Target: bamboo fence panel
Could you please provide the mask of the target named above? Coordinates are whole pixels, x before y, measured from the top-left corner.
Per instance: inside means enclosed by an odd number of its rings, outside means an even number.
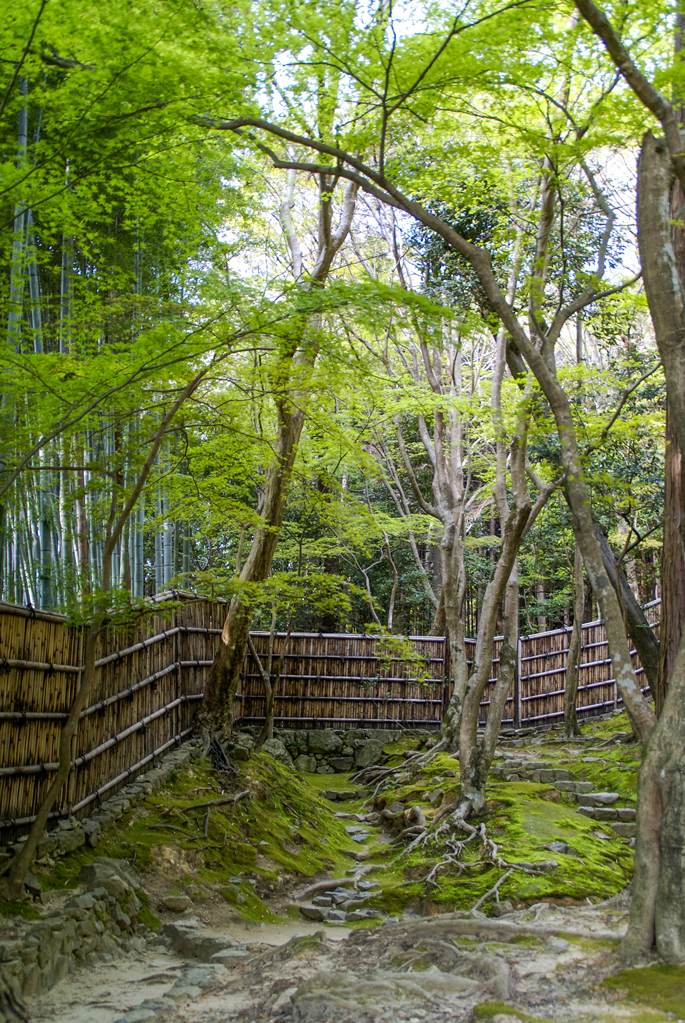
[[[375,637],[364,635],[304,633],[292,633],[284,652],[285,634],[277,634],[274,644],[274,660],[284,655],[280,667],[280,682],[275,701],[275,725],[286,728],[311,727],[411,727],[438,726],[442,718],[444,678],[444,639],[440,637],[410,637],[412,644],[426,664],[427,681],[420,684],[407,673],[406,667],[384,663]],[[244,725],[263,722],[265,699],[260,673],[252,655],[248,653],[238,695],[241,705],[240,720]],[[264,667],[268,657],[269,633],[254,632],[252,636],[255,649]]]
[[[153,763],[155,757],[191,734],[226,614],[224,603],[190,599],[167,620],[159,616],[131,633],[104,632],[99,644],[97,673],[90,704],[83,713],[72,752],[75,765],[54,816],[86,813],[98,800]],[[283,656],[275,719],[277,727],[329,727],[438,728],[452,692],[449,651],[442,637],[409,637],[425,663],[427,682],[420,685],[407,667],[382,659],[377,638],[365,635],[294,633],[275,636],[275,657]],[[63,617],[0,603],[0,841],[10,841],[27,828],[46,790],[57,759],[59,732],[79,684],[83,642],[78,630],[67,626]],[[563,697],[570,628],[520,638],[516,675],[507,700],[502,726],[550,723],[563,717]],[[579,716],[597,714],[622,705],[611,669],[603,623],[584,624],[578,699]],[[234,719],[239,726],[263,722],[265,694],[256,663],[248,653],[234,702]],[[492,674],[481,704],[480,724],[485,725],[491,692],[498,675],[501,637],[494,639]],[[264,661],[268,650],[269,633],[254,632],[254,647]],[[646,608],[657,629],[658,601]],[[476,640],[467,639],[467,651],[472,659]],[[636,671],[643,672],[636,653],[632,651]]]

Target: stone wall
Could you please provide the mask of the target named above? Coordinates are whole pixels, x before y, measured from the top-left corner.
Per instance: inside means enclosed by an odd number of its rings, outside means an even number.
[[[143,950],[148,928],[139,922],[138,915],[142,904],[136,893],[140,888],[137,878],[129,866],[123,861],[100,858],[93,863],[83,867],[79,880],[86,888],[85,892],[67,899],[62,905],[48,906],[46,915],[39,921],[28,921],[20,918],[4,919],[0,955],[2,974],[18,995],[28,997],[46,992],[76,969],[77,965],[112,958],[121,951]]]
[[[344,773],[373,765],[381,759],[384,744],[395,741],[407,733],[396,730],[367,728],[342,730],[336,729],[274,729],[274,740],[268,740],[262,748],[284,764],[302,772],[325,774]],[[228,749],[229,757],[238,760],[248,759],[260,730],[258,726],[250,726],[235,734]]]

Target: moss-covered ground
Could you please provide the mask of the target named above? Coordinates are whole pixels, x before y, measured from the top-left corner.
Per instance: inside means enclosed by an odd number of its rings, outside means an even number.
[[[430,913],[470,909],[502,876],[505,870],[488,860],[478,839],[467,844],[460,858],[461,867],[442,867],[428,887],[424,879],[443,853],[433,840],[393,863],[404,848],[392,834],[369,827],[370,838],[360,847],[344,831],[349,822],[335,817],[336,811],[359,812],[364,798],[332,803],[321,796],[323,789],[350,790],[350,775],[296,775],[264,753],[241,765],[241,775],[230,790],[250,789],[251,799],[211,808],[208,822],[201,804],[222,797],[222,782],[206,761],[198,760],[182,769],[163,788],[143,798],[112,825],[95,849],[84,848],[50,865],[35,867],[44,889],[75,887],[82,865],[101,855],[131,859],[142,872],[164,869],[163,854],[185,866],[170,873],[168,891],[189,893],[195,903],[218,894],[242,917],[265,922],[285,913],[289,894],[302,888],[307,878],[343,875],[356,864],[350,853],[369,850],[368,863],[380,868],[369,875],[379,883],[378,894],[366,904],[397,915],[408,907]],[[600,901],[622,890],[632,877],[632,851],[627,840],[616,836],[610,827],[577,814],[577,804],[549,785],[491,778],[485,812],[471,823],[483,823],[507,865],[525,864],[529,872],[515,868],[499,887],[498,897],[519,906],[545,901],[569,902]],[[571,746],[560,740],[559,730],[527,736],[523,747],[502,741],[501,755],[523,756],[565,767],[574,779],[590,781],[597,789],[619,791],[622,805],[634,805],[639,755],[637,745],[615,741],[617,733],[631,731],[625,715],[583,725],[585,741]],[[441,753],[419,771],[404,768],[406,754],[417,747],[416,738],[399,738],[384,751],[403,770],[375,797],[375,810],[400,802],[404,807],[419,805],[430,822],[442,807],[457,800],[460,769],[456,758]],[[546,849],[553,841],[567,844],[567,854]],[[494,897],[480,908],[490,914]]]
[[[609,990],[620,1000],[618,1004],[631,1013],[631,1023],[648,1023],[658,1023],[662,1020],[676,1020],[680,1023],[685,1020],[685,966],[661,964],[657,964],[639,969],[623,970],[603,982],[603,988]]]

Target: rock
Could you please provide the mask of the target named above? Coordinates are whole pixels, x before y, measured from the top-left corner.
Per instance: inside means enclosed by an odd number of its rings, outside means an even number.
[[[429,793],[427,800],[430,804],[434,804],[442,801],[444,794],[444,790],[438,787]]]
[[[308,748],[310,752],[336,754],[341,750],[343,743],[341,737],[331,730],[325,729],[316,729],[309,732],[308,737]]]
[[[284,744],[275,738],[266,740],[262,747],[262,752],[267,753],[280,763],[287,767],[294,769],[294,763]]]
[[[338,797],[338,792],[334,790],[324,790],[321,794],[323,798],[324,798],[330,801],[337,801]]]
[[[345,922],[347,915],[345,911],[335,908],[337,909],[331,909],[329,913],[327,918],[328,922]]]
[[[368,794],[365,790],[339,790],[337,793],[338,800],[343,801],[353,800],[362,798]]]
[[[570,781],[571,777],[569,771],[565,769],[558,769],[554,768],[554,778],[555,782],[562,781]]]
[[[313,905],[301,905],[299,908],[301,915],[306,919],[318,922],[326,920],[329,912],[326,908],[321,907],[311,904]]]
[[[380,740],[374,739],[370,739],[364,746],[356,750],[354,759],[356,767],[360,769],[374,765],[381,759],[383,751],[383,744]]]
[[[635,838],[637,831],[636,823],[621,821],[611,824],[612,829],[619,837],[628,838]]]
[[[335,772],[341,773],[346,772],[351,770],[355,759],[351,756],[342,756],[329,759],[329,763]]]
[[[585,794],[592,791],[594,787],[591,782],[586,782],[580,781],[575,783],[575,792]]]
[[[538,774],[538,779],[540,783],[549,783],[553,784],[555,780],[553,770],[541,770],[535,774]]]
[[[567,952],[570,947],[570,943],[566,940],[562,938],[553,938],[547,941],[546,946],[547,950],[557,953]]]
[[[301,753],[294,761],[294,766],[296,770],[303,772],[312,773],[316,773],[317,762],[315,758]]]
[[[594,819],[599,820],[613,820],[617,819],[617,811],[614,807],[600,806],[595,806]]]
[[[588,806],[579,806],[579,807],[577,812],[587,817],[594,818],[595,814],[595,810],[594,807]]]
[[[250,956],[250,951],[242,948],[226,948],[212,955],[211,961],[218,963],[226,967],[232,967]]]
[[[619,794],[610,792],[592,792],[585,795],[586,802],[590,805],[602,805],[609,806],[615,804],[619,798]]]
[[[495,917],[501,917],[513,912],[514,908],[513,904],[508,900],[503,900],[502,902],[496,903],[492,906],[492,915]]]
[[[24,885],[29,894],[38,897],[42,894],[42,886],[38,878],[34,874],[27,870],[24,881]]]
[[[619,821],[634,821],[636,818],[636,810],[632,808],[626,807],[624,808],[616,808]]]
[[[109,878],[118,877],[133,889],[140,889],[140,882],[134,870],[126,861],[104,857],[98,857],[93,862],[82,867],[79,874],[79,882],[90,887],[105,886],[104,881]]]
[[[174,912],[184,912],[192,907],[192,901],[188,895],[166,895],[162,901],[165,908]]]
[[[100,823],[91,819],[87,819],[82,821],[81,825],[85,835],[85,844],[92,848],[96,847],[100,837],[102,829]]]
[[[313,898],[311,903],[316,906],[323,907],[330,907],[332,904],[332,900],[331,896],[320,895]]]
[[[317,767],[316,773],[323,775],[335,773],[334,769],[327,764],[322,764]]]
[[[208,964],[215,953],[223,950],[226,946],[226,939],[208,936],[199,931],[197,921],[190,920],[181,922],[165,924],[162,929],[163,935],[169,939],[173,949],[183,956],[197,959]]]
[[[554,841],[543,846],[543,848],[554,853],[573,856],[577,855],[574,849],[566,843],[562,841]]]
[[[230,753],[231,759],[240,762],[247,762],[250,758],[250,750],[242,746],[236,746]]]
[[[64,831],[56,832],[57,843],[54,852],[54,856],[63,856],[74,851],[85,844],[86,838],[85,832],[80,827]]]

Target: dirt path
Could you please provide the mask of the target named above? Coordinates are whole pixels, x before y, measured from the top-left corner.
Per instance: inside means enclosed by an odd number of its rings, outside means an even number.
[[[181,1023],[400,1023],[431,1023],[472,1020],[474,1005],[497,1001],[535,1018],[563,1022],[605,1019],[632,1021],[636,1007],[614,1005],[612,993],[597,992],[597,985],[615,966],[615,942],[606,939],[625,925],[626,907],[619,902],[599,907],[555,907],[544,904],[492,921],[454,913],[432,918],[408,918],[396,923],[358,931],[318,924],[236,925],[222,929],[222,935],[247,953],[217,969],[217,981],[203,991],[164,1006],[174,985],[204,969],[211,973],[214,968],[183,957],[159,943],[148,943],[143,951],[84,968],[31,1005],[33,1023],[112,1023],[123,1018],[129,1023],[168,1019]],[[514,1023],[518,1018],[500,1004],[488,1017],[498,1023]],[[216,936],[220,929],[201,924],[199,934]],[[134,1010],[144,1002],[161,1004],[153,1016],[150,1009]]]

